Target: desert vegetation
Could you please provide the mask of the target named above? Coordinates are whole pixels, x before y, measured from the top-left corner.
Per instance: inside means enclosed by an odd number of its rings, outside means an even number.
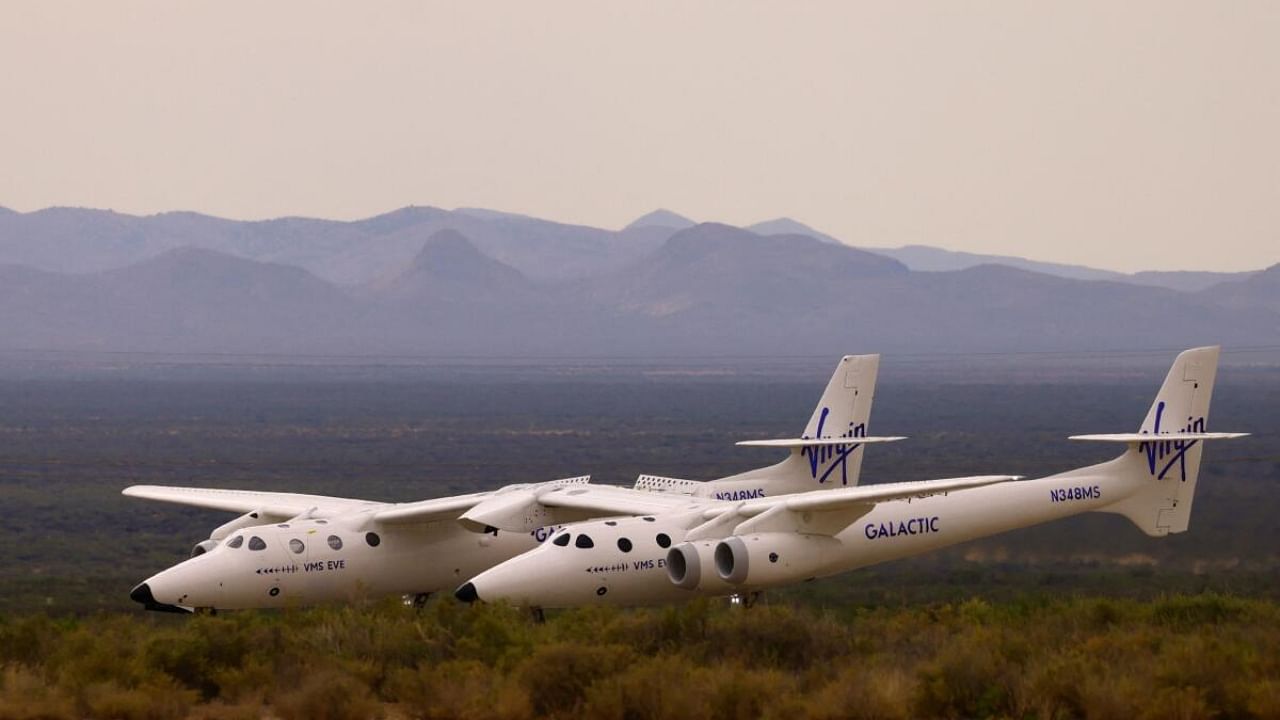
[[[978,599],[918,606],[822,610],[785,603],[742,609],[718,601],[649,610],[588,609],[550,614],[542,624],[516,609],[435,600],[419,613],[390,601],[372,605],[190,617],[108,613],[70,619],[27,613],[0,619],[0,718],[387,718],[678,717],[737,718],[1074,717],[1123,718],[1280,717],[1280,608],[1275,602],[1204,593],[1154,600],[1025,598],[1018,602],[990,603]]]

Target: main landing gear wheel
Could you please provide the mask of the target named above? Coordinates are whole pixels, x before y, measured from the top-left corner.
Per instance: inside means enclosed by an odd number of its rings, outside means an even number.
[[[417,593],[403,596],[403,601],[406,606],[410,607],[416,611],[422,610],[425,606],[431,594],[432,593]]]

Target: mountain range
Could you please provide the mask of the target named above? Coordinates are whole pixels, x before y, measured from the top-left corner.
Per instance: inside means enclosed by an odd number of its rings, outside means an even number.
[[[1162,348],[1214,342],[1241,345],[1274,344],[1280,337],[1280,265],[1251,273],[1124,273],[923,248],[857,249],[786,217],[743,228],[694,221],[669,211],[654,211],[617,232],[486,210],[411,207],[353,223],[295,217],[246,223],[189,213],[131,216],[108,211],[62,208],[25,213],[0,210],[0,348],[220,353],[600,356],[781,355],[837,354],[852,351],[945,352]]]

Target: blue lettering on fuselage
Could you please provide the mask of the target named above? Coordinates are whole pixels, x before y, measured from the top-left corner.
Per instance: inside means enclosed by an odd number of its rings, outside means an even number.
[[[533,538],[539,543],[543,543],[558,531],[564,527],[563,525],[553,525],[551,526],[539,527],[530,533]]]
[[[906,535],[918,535],[938,533],[939,516],[914,518],[907,520],[892,521],[879,523],[870,523],[865,526],[864,533],[867,539],[871,540],[896,537]]]
[[[714,493],[714,498],[718,500],[725,500],[732,501],[761,498],[766,496],[764,488],[753,488],[748,490],[739,490],[719,492]]]
[[[1099,499],[1103,496],[1099,485],[1095,485],[1082,487],[1069,487],[1050,490],[1051,501],[1055,503],[1064,502]]]
[[[1145,454],[1150,474],[1161,481],[1176,463],[1179,467],[1181,481],[1186,482],[1186,453],[1200,441],[1188,440],[1169,439],[1139,442],[1138,451]],[[1205,433],[1206,418],[1202,416],[1198,418],[1188,417],[1186,425],[1180,432],[1194,433]],[[1164,401],[1158,401],[1152,434],[1160,434],[1162,418],[1166,405]]]
[[[862,446],[859,442],[846,445],[805,446],[801,448],[801,454],[808,459],[811,476],[820,483],[825,483],[838,466],[841,473],[842,485],[848,485],[847,468],[847,461],[850,454]],[[851,424],[850,428],[843,434],[837,437],[857,438],[866,436],[866,423],[860,423],[855,425]],[[815,433],[815,438],[822,438],[826,421],[830,410],[823,406]],[[830,467],[825,466],[830,461]]]

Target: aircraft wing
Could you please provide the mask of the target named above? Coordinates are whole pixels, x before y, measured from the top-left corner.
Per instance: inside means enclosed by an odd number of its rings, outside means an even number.
[[[445,520],[455,520],[463,513],[494,494],[490,492],[472,494],[405,503],[389,504],[374,513],[372,519],[378,522],[391,524],[402,523],[424,523]]]
[[[1022,476],[1008,475],[983,475],[931,480],[881,484],[815,491],[777,498],[772,503],[764,504],[766,509],[781,502],[788,510],[799,511],[827,510],[858,504],[875,504],[881,502],[919,497],[1018,480]],[[753,501],[746,501],[744,505],[743,513],[751,514]]]
[[[933,480],[883,484],[814,491],[772,498],[743,501],[735,504],[722,503],[704,509],[701,516],[705,520],[700,526],[692,528],[685,539],[702,539],[763,532],[795,532],[824,535],[836,535],[882,502],[895,501],[963,490],[1016,480],[1021,477],[1010,475],[986,475]]]
[[[339,513],[384,505],[380,502],[305,494],[210,488],[198,488],[148,485],[136,485],[124,489],[123,495],[196,507],[240,513],[259,512],[274,518],[291,518],[312,510],[319,516],[331,516]]]
[[[648,492],[623,487],[583,485],[556,487],[509,500],[511,506],[490,511],[487,505],[478,504],[462,518],[477,526],[485,525],[508,530],[523,529],[528,517],[535,515],[534,506],[539,506],[550,515],[539,516],[544,524],[555,522],[574,522],[599,517],[656,515],[667,513],[690,513],[710,522],[727,513],[744,520],[772,511],[774,516],[787,512],[831,514],[824,511],[841,511],[840,515],[865,513],[877,503],[955,491],[1019,479],[1010,475],[989,475],[852,487],[733,502],[704,497]]]
[[[509,485],[497,490],[409,503],[391,504],[373,514],[373,521],[384,523],[423,523],[447,520],[470,520],[471,510],[486,503],[491,507],[496,504],[499,511],[522,507],[528,504],[527,498],[572,488],[587,487],[590,481],[590,475],[559,479],[538,483]],[[472,520],[469,524],[475,529],[483,529],[487,522]],[[494,527],[500,527],[508,523],[494,524]]]
[[[681,494],[667,494],[614,486],[587,486],[575,488],[560,488],[537,495],[537,502],[545,507],[584,512],[585,517],[603,517],[621,515],[632,515],[641,516],[704,506],[708,500]]]

